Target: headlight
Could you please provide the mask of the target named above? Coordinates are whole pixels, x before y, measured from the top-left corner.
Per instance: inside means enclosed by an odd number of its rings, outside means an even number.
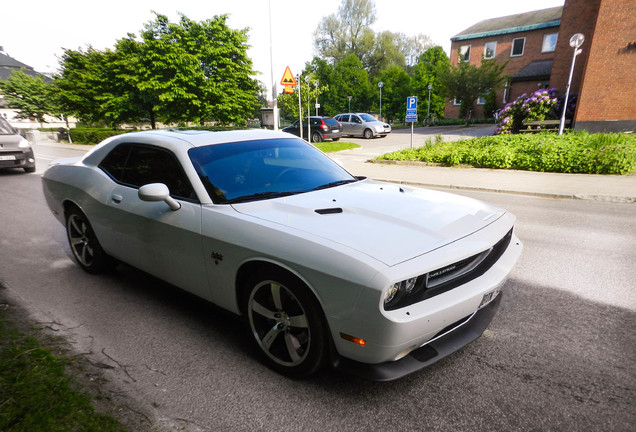
[[[22,138],[19,143],[18,146],[20,148],[30,148],[30,144],[29,143],[26,139]]]
[[[397,309],[403,301],[402,300],[417,293],[423,285],[424,277],[420,276],[421,277],[413,277],[394,284],[387,289],[384,299],[384,306],[386,310]]]

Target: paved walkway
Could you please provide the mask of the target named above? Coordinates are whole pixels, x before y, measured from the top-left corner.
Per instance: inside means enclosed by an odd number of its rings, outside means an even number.
[[[400,183],[443,188],[490,191],[559,198],[595,199],[617,202],[636,203],[636,175],[603,175],[569,174],[473,168],[453,168],[401,162],[395,163],[373,163],[369,161],[379,155],[387,152],[410,147],[410,130],[402,130],[391,133],[396,137],[402,135],[396,144],[395,139],[383,146],[384,139],[375,139],[368,143],[363,140],[351,139],[363,147],[359,149],[343,151],[333,154],[352,174],[365,176],[370,178]],[[493,133],[491,125],[466,129],[418,128],[414,138],[414,147],[421,146],[426,139],[441,132],[446,142],[473,136],[482,136]]]

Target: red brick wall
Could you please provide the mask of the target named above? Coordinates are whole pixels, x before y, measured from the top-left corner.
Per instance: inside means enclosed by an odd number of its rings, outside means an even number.
[[[636,120],[636,2],[632,0],[602,0],[600,6],[595,30],[591,39],[587,38],[583,47],[587,47],[589,56],[580,94],[579,104],[574,121],[605,121]]]
[[[590,49],[590,41],[592,40],[598,11],[601,0],[566,0],[564,6],[561,20],[559,36],[556,48],[550,81],[550,88],[557,88],[560,94],[565,94],[573,56],[573,49],[569,44],[570,37],[577,33],[582,33],[586,39],[582,47],[582,53],[577,56],[570,92],[579,93],[583,73]]]
[[[497,45],[495,58],[497,62],[502,63],[509,61],[504,72],[507,75],[514,75],[530,63],[539,60],[548,60],[554,58],[554,52],[541,53],[544,35],[559,32],[559,26],[544,29],[473,39],[452,42],[450,60],[451,65],[456,65],[458,61],[458,49],[464,45],[471,45],[470,63],[479,66],[481,62],[481,57],[484,53],[485,43],[496,41]],[[519,82],[513,83],[506,102],[510,102],[523,93],[532,92],[540,88],[538,80],[529,82]],[[526,37],[523,56],[510,57],[513,39]],[[459,107],[454,105],[450,102],[445,105],[445,118],[459,118]],[[499,108],[503,107],[503,89],[497,93],[496,101]],[[475,104],[474,117],[484,117],[482,107]]]

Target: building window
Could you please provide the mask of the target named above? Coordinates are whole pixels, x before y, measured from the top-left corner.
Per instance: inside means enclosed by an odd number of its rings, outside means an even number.
[[[555,51],[558,35],[558,33],[554,33],[552,34],[548,34],[544,35],[543,41],[542,48],[541,52],[544,53],[553,52]]]
[[[453,100],[453,105],[456,106],[460,106],[461,104],[461,100],[460,100],[456,98],[454,99]]]
[[[496,50],[497,42],[488,42],[485,44],[484,55],[484,59],[491,59],[495,58],[496,54]]]
[[[511,53],[511,57],[522,56],[524,51],[525,39],[525,37],[521,38],[519,38],[513,39],[512,44]]]
[[[486,101],[485,97],[483,96],[479,96],[481,97],[478,97],[477,101],[477,105],[485,105]]]
[[[471,59],[470,58],[471,45],[464,45],[459,48],[459,62],[463,61],[467,62]]]

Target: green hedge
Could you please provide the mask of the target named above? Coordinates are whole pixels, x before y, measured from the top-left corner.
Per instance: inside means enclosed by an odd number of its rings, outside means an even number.
[[[405,150],[383,155],[377,159],[384,160],[418,161],[448,165],[470,165],[475,167],[513,169],[552,172],[602,174],[631,174],[636,172],[636,136],[621,134],[590,134],[586,132],[572,132],[561,136],[551,133],[493,136],[460,141],[443,143],[440,137],[433,141],[429,140],[425,146],[411,150]]]
[[[75,128],[70,130],[70,135],[73,143],[80,144],[96,144],[100,142],[109,137],[126,133],[131,131],[120,130],[116,130],[99,128]]]

